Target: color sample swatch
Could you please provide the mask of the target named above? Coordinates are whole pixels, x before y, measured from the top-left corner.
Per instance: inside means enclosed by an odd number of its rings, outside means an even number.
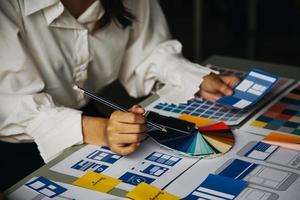
[[[232,133],[230,128],[223,122],[219,122],[214,124],[198,128],[193,132],[189,134],[178,131],[172,129],[166,128],[168,132],[163,132],[159,130],[153,130],[148,133],[151,137],[161,145],[171,150],[179,153],[184,155],[202,157],[209,158],[221,155],[225,153],[231,149],[234,144],[234,137]]]
[[[300,135],[300,83],[298,83],[275,101],[268,107],[253,117],[253,120],[251,120],[246,124],[241,128],[247,131],[266,135],[270,132],[273,131],[287,133],[291,134]]]
[[[235,125],[239,123],[249,115],[247,111],[235,109],[228,108],[216,103],[214,104],[204,100],[197,98],[194,99],[190,100],[186,103],[181,103],[177,105],[161,102],[158,100],[146,107],[146,109],[154,111],[166,116],[178,117],[183,114],[186,114],[194,116],[217,120],[226,122],[229,125]]]
[[[186,200],[209,199],[216,200],[230,200],[234,199],[246,188],[247,182],[243,180],[239,180],[226,177],[218,175],[209,174],[209,176],[190,194],[186,197],[183,199]]]
[[[300,151],[300,136],[292,135],[283,134],[281,133],[271,132],[270,134],[263,139],[263,142],[270,144],[277,145],[286,148],[298,150]]]
[[[125,195],[128,197],[135,200],[153,199],[154,200],[178,200],[181,198],[167,192],[160,189],[152,185],[150,185],[144,182],[141,182],[141,183],[128,193]]]
[[[229,96],[224,96],[217,101],[219,103],[226,106],[232,107],[238,109],[245,109],[255,104],[267,94],[271,89],[278,79],[278,77],[272,74],[256,69],[252,68],[254,69],[250,69],[246,75],[233,90],[233,95]]]

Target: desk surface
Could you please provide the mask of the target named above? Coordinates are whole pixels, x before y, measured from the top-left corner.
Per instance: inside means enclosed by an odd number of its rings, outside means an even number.
[[[291,66],[279,64],[274,64],[256,61],[247,60],[243,59],[227,57],[223,56],[217,56],[217,55],[209,58],[202,63],[203,65],[207,64],[211,64],[215,65],[229,68],[242,70],[246,71],[250,67],[254,67],[258,68],[275,73],[280,76],[292,78],[296,79],[300,79],[300,67]],[[67,183],[71,183],[77,179],[77,178],[70,176],[62,174],[49,170],[50,168],[82,147],[83,145],[75,146],[70,148],[66,150],[58,157],[42,167],[20,181],[6,191],[5,193],[8,194],[15,190],[29,180],[30,178],[38,176],[44,176],[55,181],[58,181]],[[124,195],[127,192],[119,189],[113,189],[109,194],[114,194],[120,196]],[[148,101],[144,101],[144,105],[145,103]],[[151,98],[147,100],[151,100]]]

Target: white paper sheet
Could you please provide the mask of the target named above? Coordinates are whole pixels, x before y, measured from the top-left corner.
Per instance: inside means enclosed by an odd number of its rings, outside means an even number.
[[[51,170],[61,173],[77,177],[79,177],[86,173],[86,171],[91,170],[100,172],[106,175],[121,179],[123,179],[123,183],[119,184],[117,187],[128,191],[134,187],[134,184],[137,184],[142,181],[150,183],[160,188],[164,187],[166,185],[198,160],[197,158],[184,157],[173,153],[161,147],[150,138],[143,142],[140,148],[134,153],[128,156],[124,157],[116,155],[107,149],[102,149],[98,146],[88,145],[71,155],[51,168]],[[100,169],[98,171],[97,165]],[[104,169],[102,172],[101,168]],[[85,161],[80,162],[81,160]]]
[[[230,159],[239,159],[254,163],[260,164],[266,166],[282,170],[282,171],[291,172],[299,174],[299,170],[297,169],[286,168],[286,167],[259,160],[256,160],[245,157],[238,156],[236,153],[246,146],[249,142],[254,141],[260,141],[263,137],[261,136],[239,131],[235,131],[236,143],[231,151],[227,152],[224,156],[209,160],[201,160],[193,166],[166,188],[165,190],[181,197],[185,197],[189,194],[203,182],[210,172],[214,174],[217,169],[218,169],[226,162]],[[297,199],[299,196],[300,181],[299,178],[293,184],[289,186],[288,190],[284,191],[279,191],[273,190],[268,188],[250,184],[248,188],[240,194],[238,199],[259,199],[257,200],[277,199],[273,198],[279,195],[281,199]],[[256,198],[252,198],[254,197],[249,194],[256,195]]]
[[[23,185],[8,196],[8,200],[42,200],[40,199],[47,200],[51,200],[49,199],[58,200],[87,200],[85,199],[94,200],[115,200],[128,199],[126,198],[122,198],[108,194],[90,190],[76,186],[64,183],[58,182],[54,182],[61,186],[67,189],[67,191],[53,198],[49,198],[46,196],[30,188],[25,185]],[[35,179],[37,177],[33,178],[29,181],[27,183]]]

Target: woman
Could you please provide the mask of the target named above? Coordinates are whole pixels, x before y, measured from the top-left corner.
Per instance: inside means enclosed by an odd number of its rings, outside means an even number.
[[[48,162],[70,146],[83,143],[95,144],[108,146],[113,151],[122,155],[128,155],[137,149],[146,131],[145,118],[143,117],[144,109],[138,106],[133,106],[130,112],[113,112],[109,119],[97,117],[85,116],[78,109],[88,103],[83,95],[71,89],[76,84],[92,91],[98,91],[118,78],[130,95],[136,97],[149,94],[158,82],[175,88],[189,85],[197,88],[203,78],[199,95],[211,101],[215,101],[223,95],[232,95],[231,87],[239,80],[233,76],[220,76],[203,67],[196,68],[194,63],[189,62],[181,56],[181,44],[175,40],[170,40],[170,36],[164,16],[157,2],[153,0],[144,1],[134,0],[121,1],[121,0],[6,0],[0,2],[0,96],[0,129],[1,151],[7,151],[3,156],[11,163],[16,162],[18,156],[28,161],[23,164],[24,171],[17,175],[14,181],[41,165],[42,161]],[[11,164],[0,171],[11,170]],[[197,79],[189,78],[193,74],[198,74]],[[25,156],[20,153],[29,151]],[[13,143],[28,143],[22,145]]]

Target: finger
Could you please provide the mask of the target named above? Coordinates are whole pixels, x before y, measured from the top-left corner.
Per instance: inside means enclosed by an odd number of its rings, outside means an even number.
[[[200,96],[201,96],[205,99],[209,101],[214,103],[223,96],[221,93],[213,93],[207,92],[203,90],[200,90]]]
[[[145,113],[145,109],[141,106],[139,105],[136,105],[132,106],[131,110],[130,108],[131,112],[133,112],[134,113],[143,115]]]
[[[111,150],[120,155],[121,155],[125,156],[130,154],[134,152],[140,145],[140,143],[131,143],[133,144],[125,145],[118,145],[112,146]]]
[[[144,133],[141,133],[137,134],[117,134],[112,137],[114,138],[110,138],[110,144],[128,144],[140,142],[144,140],[146,136],[146,134]]]
[[[234,75],[227,75],[225,76],[220,76],[220,79],[226,84],[230,87],[232,88],[234,87],[239,83],[240,79],[240,78]]]
[[[123,123],[118,122],[113,124],[114,127],[113,128],[115,132],[124,133],[132,133],[130,134],[138,133],[142,133],[147,131],[147,127],[146,124],[133,124]]]
[[[115,130],[117,130],[117,132],[124,133],[143,133],[147,131],[147,127],[146,124],[130,124],[120,123],[116,125]]]
[[[232,95],[233,92],[231,88],[222,81],[219,79],[217,79],[217,80],[212,83],[214,83],[213,86],[216,90],[217,91],[223,94],[224,95],[228,96]]]
[[[145,124],[146,122],[145,117],[143,115],[130,112],[126,112],[116,111],[112,113],[110,119],[123,123],[141,124]]]
[[[200,86],[200,89],[208,92],[213,93],[220,92],[220,88],[222,90],[226,89],[226,85],[225,84],[221,78],[220,80],[220,76],[213,73],[208,75],[203,78],[203,81]],[[221,88],[221,87],[225,87],[225,88]],[[222,93],[223,95],[223,92]]]

